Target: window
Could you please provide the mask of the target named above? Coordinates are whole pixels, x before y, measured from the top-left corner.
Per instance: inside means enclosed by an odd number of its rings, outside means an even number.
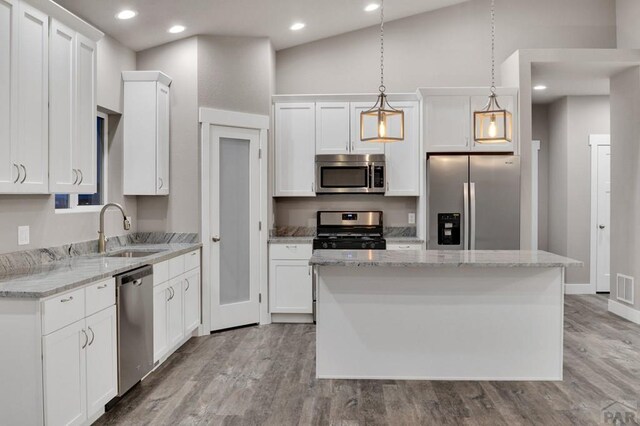
[[[72,212],[93,211],[100,207],[106,203],[107,153],[107,115],[102,113],[98,113],[96,124],[97,138],[96,136],[97,146],[97,192],[93,194],[55,194],[55,208],[57,212]]]

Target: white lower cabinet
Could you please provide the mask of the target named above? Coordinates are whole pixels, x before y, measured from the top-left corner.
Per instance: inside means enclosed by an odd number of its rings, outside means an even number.
[[[309,262],[312,252],[312,244],[270,244],[269,278],[270,312],[277,314],[313,314],[313,272]]]
[[[43,338],[43,344],[45,419],[46,425],[75,425],[80,424],[87,418],[87,402],[86,359],[84,325],[84,321],[79,321]]]
[[[183,292],[182,287],[184,278],[180,277],[169,281],[169,287],[170,295],[167,304],[168,328],[168,333],[169,347],[173,347],[181,342],[184,336],[184,329]]]
[[[200,274],[200,252],[197,250],[154,265],[154,363],[161,363],[189,338],[201,323],[200,304],[201,297]]]
[[[185,279],[183,283],[184,320],[184,327],[185,335],[190,333],[198,327],[200,323],[200,270],[199,268],[185,274]]]
[[[160,360],[168,351],[168,331],[167,327],[168,321],[168,302],[170,293],[168,289],[168,282],[154,286],[154,295],[153,310],[154,314],[153,318],[154,328],[154,363]]]
[[[46,425],[72,425],[83,424],[101,413],[106,403],[116,396],[118,387],[117,372],[117,321],[115,304],[98,312],[86,311],[87,317],[60,328],[42,337],[43,386],[44,390],[44,419]],[[69,296],[64,295],[43,302],[43,322],[52,321],[48,316],[64,317],[66,308],[53,310],[46,306],[52,306],[50,302],[75,309],[72,304],[66,305],[67,301],[77,295],[79,291],[75,291]]]

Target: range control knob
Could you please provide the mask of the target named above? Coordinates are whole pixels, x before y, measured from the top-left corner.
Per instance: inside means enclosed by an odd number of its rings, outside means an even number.
[[[332,249],[336,249],[337,248],[337,244],[336,243],[332,243],[332,245],[331,243]]]
[[[367,244],[366,243],[362,243],[361,245],[363,249],[367,247]]]
[[[328,248],[328,244],[325,242],[326,243],[322,243],[322,247],[323,249],[327,249]]]

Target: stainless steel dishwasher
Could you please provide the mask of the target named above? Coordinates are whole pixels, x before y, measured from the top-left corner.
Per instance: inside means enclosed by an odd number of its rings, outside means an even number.
[[[122,396],[152,370],[153,366],[153,271],[152,266],[145,266],[116,276],[116,285],[118,324],[118,396]]]

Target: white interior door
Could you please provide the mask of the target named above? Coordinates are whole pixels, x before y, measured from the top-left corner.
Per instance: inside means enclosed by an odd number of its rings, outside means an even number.
[[[260,201],[259,130],[213,126],[210,133],[211,171],[211,234],[212,243],[210,264],[212,292],[211,330],[217,330],[260,322],[259,302],[259,225]]]
[[[610,292],[610,194],[611,190],[610,151],[610,145],[599,145],[597,149],[597,223],[598,227],[597,232],[597,253],[596,276],[596,292]]]

